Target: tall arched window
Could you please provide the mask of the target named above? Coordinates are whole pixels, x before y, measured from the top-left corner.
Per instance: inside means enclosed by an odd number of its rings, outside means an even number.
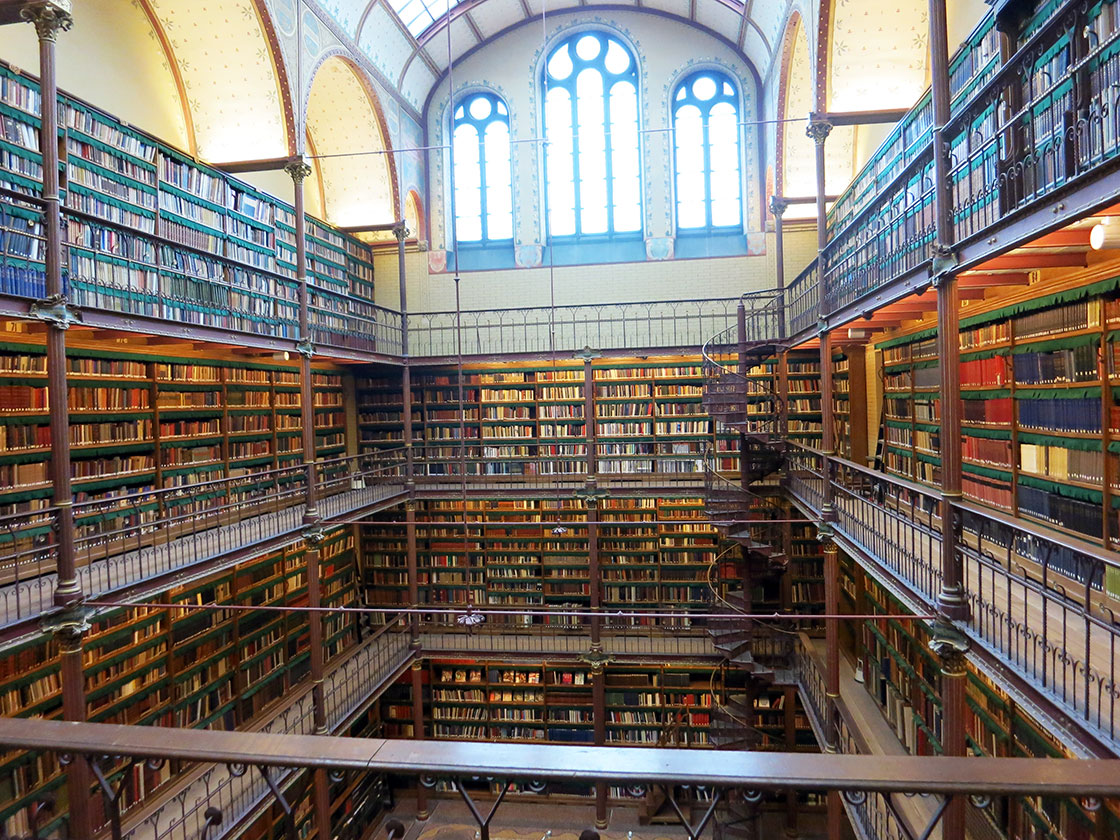
[[[675,144],[677,225],[679,230],[741,227],[742,221],[738,95],[734,84],[728,76],[717,71],[707,70],[689,75],[677,88],[672,105]]]
[[[512,239],[512,200],[509,113],[505,103],[496,95],[486,92],[470,94],[455,107],[452,123],[453,143],[452,151],[454,187],[456,241],[468,243],[506,242]]]
[[[603,32],[580,32],[560,44],[548,55],[543,74],[547,193],[549,231],[552,236],[596,235],[640,232],[642,227],[639,158],[637,63],[632,53],[617,39]]]

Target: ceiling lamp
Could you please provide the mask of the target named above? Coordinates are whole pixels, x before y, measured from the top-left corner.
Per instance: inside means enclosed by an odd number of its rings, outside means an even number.
[[[1090,234],[1090,244],[1093,250],[1113,249],[1120,248],[1120,225],[1101,222],[1092,228]]]

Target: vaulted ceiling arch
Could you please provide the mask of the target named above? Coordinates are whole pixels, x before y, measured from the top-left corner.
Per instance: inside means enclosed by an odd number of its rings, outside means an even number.
[[[291,155],[295,150],[294,117],[289,86],[275,31],[262,0],[137,0],[152,26],[153,32],[168,60],[187,112],[189,151],[210,162],[223,163]]]
[[[388,134],[378,100],[361,69],[344,55],[330,55],[314,69],[306,104],[306,119],[308,150],[315,168],[325,217],[333,223],[346,227],[385,223],[399,218],[396,168],[387,138]]]

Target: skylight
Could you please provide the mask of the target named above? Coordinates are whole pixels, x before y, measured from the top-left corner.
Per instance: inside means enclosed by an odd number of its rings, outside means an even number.
[[[390,0],[392,7],[412,35],[417,38],[437,20],[445,16],[449,8],[458,4],[461,0]]]

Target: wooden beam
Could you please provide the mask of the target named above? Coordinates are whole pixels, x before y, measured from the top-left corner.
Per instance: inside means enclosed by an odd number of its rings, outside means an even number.
[[[290,157],[276,158],[252,160],[219,164],[211,164],[216,168],[231,174],[281,170],[294,160]]]
[[[1029,270],[1046,268],[1067,267],[1086,267],[1087,262],[1085,253],[1062,253],[1060,254],[1009,254],[991,259],[979,266],[979,270],[1010,269],[1024,269]]]
[[[992,273],[979,272],[963,274],[958,278],[959,287],[963,290],[970,288],[992,288],[1028,285],[1030,280],[1029,274],[1020,272]]]
[[[1090,227],[1058,230],[1043,236],[1023,246],[1025,248],[1056,247],[1083,247],[1088,248],[1090,243]]]
[[[882,124],[892,124],[898,122],[910,112],[907,110],[887,109],[885,110],[872,110],[837,112],[828,112],[821,116],[834,126]]]

